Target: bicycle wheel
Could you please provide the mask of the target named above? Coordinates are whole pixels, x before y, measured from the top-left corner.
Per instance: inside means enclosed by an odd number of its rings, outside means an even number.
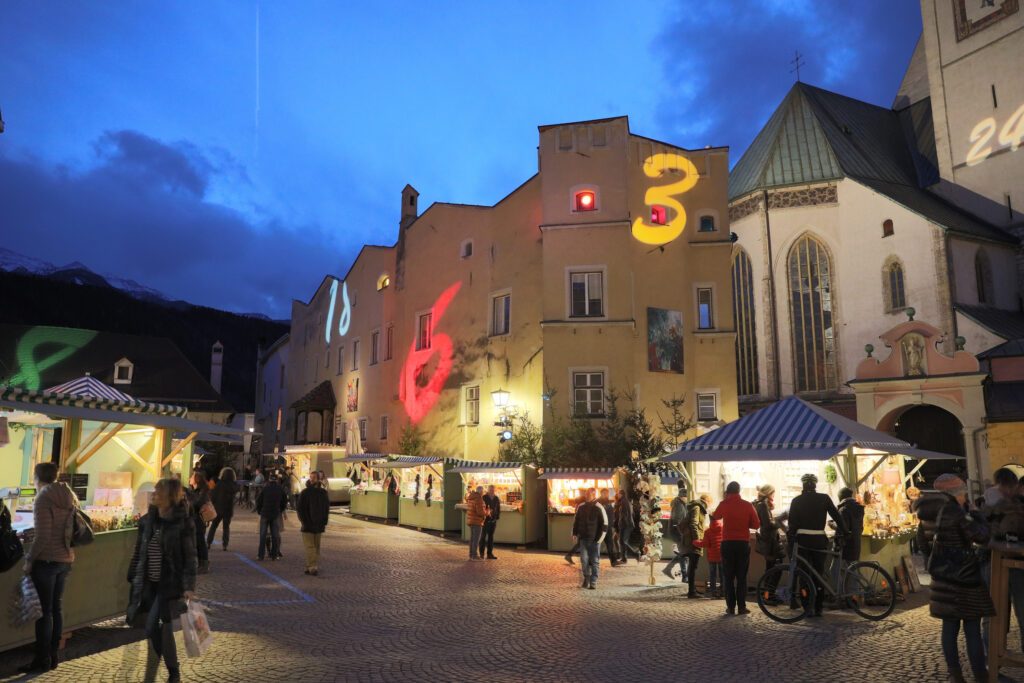
[[[775,566],[765,573],[759,581],[757,586],[758,604],[762,611],[770,618],[781,623],[794,623],[805,617],[809,609],[813,609],[816,591],[812,578],[801,568],[791,569],[789,564]]]
[[[875,562],[856,562],[851,565],[846,574],[845,596],[853,610],[863,618],[877,621],[885,618],[895,609],[896,597],[894,583],[890,575]]]

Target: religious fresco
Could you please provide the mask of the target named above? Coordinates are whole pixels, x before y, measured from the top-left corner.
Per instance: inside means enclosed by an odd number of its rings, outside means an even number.
[[[957,40],[960,41],[990,26],[1015,13],[1019,10],[1019,0],[953,0],[954,17]]]
[[[656,179],[683,174],[682,179],[663,185],[653,185],[646,190],[644,202],[651,209],[652,217],[656,215],[660,218],[658,223],[647,220],[642,216],[635,219],[632,226],[632,236],[642,243],[658,246],[666,244],[678,238],[686,227],[686,211],[676,197],[692,189],[698,183],[699,175],[693,163],[686,157],[676,153],[659,153],[648,157],[643,164],[643,172],[647,177]]]
[[[348,381],[346,389],[346,408],[347,412],[354,412],[358,411],[359,395],[359,378],[353,378]]]
[[[436,403],[453,366],[453,344],[449,335],[435,331],[448,307],[461,288],[461,282],[456,282],[443,291],[432,306],[427,337],[431,341],[425,348],[417,349],[415,340],[411,344],[409,353],[401,371],[399,389],[399,397],[412,423],[417,424],[429,413]],[[432,372],[425,372],[431,363],[435,363]]]
[[[647,308],[647,326],[648,370],[652,372],[658,372],[683,373],[683,358],[682,313],[678,311],[658,308]]]

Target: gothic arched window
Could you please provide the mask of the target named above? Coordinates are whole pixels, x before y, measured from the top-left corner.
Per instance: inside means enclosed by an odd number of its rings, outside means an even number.
[[[733,257],[732,265],[733,275],[733,283],[732,287],[734,318],[737,332],[736,351],[737,385],[739,396],[759,395],[759,384],[755,313],[755,292],[750,258],[744,250],[738,248]]]
[[[975,257],[975,272],[978,304],[994,304],[994,297],[993,280],[990,261],[987,253],[983,248],[979,248]]]
[[[886,312],[892,313],[906,308],[905,277],[903,266],[899,259],[894,256],[889,258],[883,268],[883,286]]]
[[[794,387],[797,392],[819,392],[835,390],[837,386],[835,336],[832,289],[832,267],[830,258],[823,244],[810,235],[805,235],[792,246],[788,259],[791,328],[794,358]]]

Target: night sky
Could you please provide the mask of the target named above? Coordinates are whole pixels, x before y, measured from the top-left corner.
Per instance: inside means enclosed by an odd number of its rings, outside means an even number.
[[[536,171],[537,125],[629,114],[632,131],[690,148],[729,144],[733,164],[795,81],[788,62],[797,48],[805,55],[804,82],[889,107],[922,28],[917,0],[773,0],[554,3],[424,2],[358,3],[318,2],[52,2],[45,0],[5,0],[0,19],[0,106],[7,129],[0,137],[0,246],[59,265],[78,260],[100,273],[131,278],[176,298],[235,311],[289,318],[291,298],[307,300],[325,273],[343,274],[363,243],[392,244],[396,236],[401,187],[410,182],[421,192],[421,211],[435,201],[493,204]]]

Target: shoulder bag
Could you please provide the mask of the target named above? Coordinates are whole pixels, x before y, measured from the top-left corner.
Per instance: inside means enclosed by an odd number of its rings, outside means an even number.
[[[944,540],[940,538],[942,518],[946,505],[940,509],[936,522],[936,530],[932,544],[932,550],[927,563],[927,569],[933,578],[952,583],[964,585],[979,585],[983,582],[981,572],[980,563],[977,555],[971,547],[964,547],[965,538],[956,539],[957,545],[948,544],[954,539]]]

